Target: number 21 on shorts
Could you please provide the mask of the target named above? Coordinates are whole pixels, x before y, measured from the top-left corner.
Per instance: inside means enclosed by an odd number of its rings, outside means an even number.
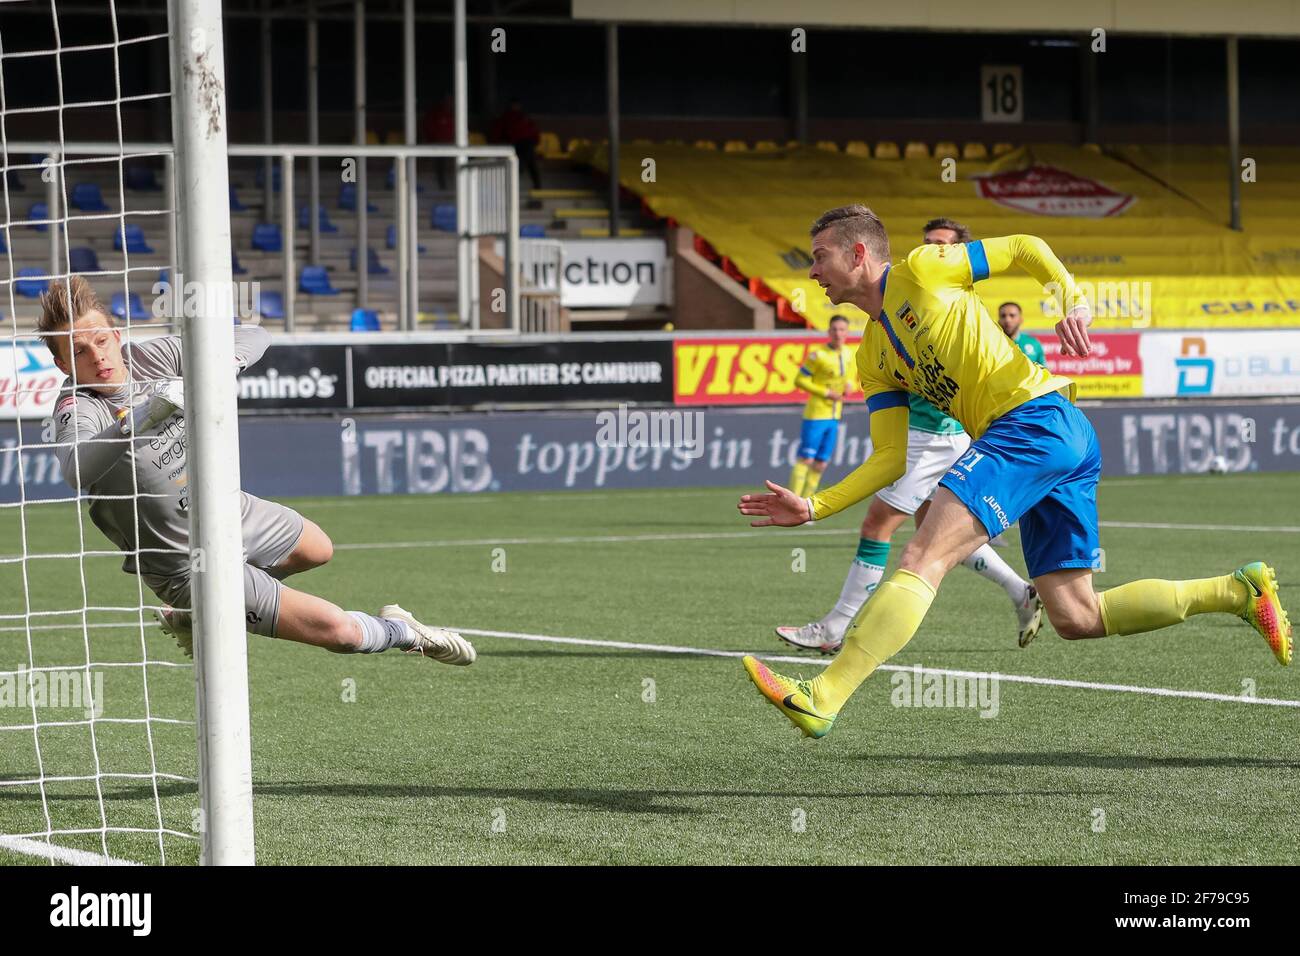
[[[978,462],[986,456],[984,454],[971,449],[966,452],[957,462],[957,466],[970,473]]]

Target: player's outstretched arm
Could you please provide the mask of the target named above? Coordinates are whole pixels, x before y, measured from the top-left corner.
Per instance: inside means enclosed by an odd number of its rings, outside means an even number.
[[[974,242],[967,245],[973,282],[1003,272],[1017,265],[1041,283],[1045,291],[1056,299],[1065,318],[1057,323],[1056,330],[1064,354],[1086,356],[1092,350],[1086,329],[1091,321],[1090,309],[1086,298],[1078,289],[1070,273],[1044,240],[1032,235],[1019,234]]]
[[[872,396],[870,402],[877,403],[871,414],[872,456],[842,481],[809,499],[801,498],[788,489],[769,481],[765,483],[769,490],[767,494],[742,495],[737,507],[742,514],[761,519],[751,522],[753,527],[778,526],[791,527],[834,514],[867,497],[901,477],[906,467],[908,409],[906,392],[887,392]]]

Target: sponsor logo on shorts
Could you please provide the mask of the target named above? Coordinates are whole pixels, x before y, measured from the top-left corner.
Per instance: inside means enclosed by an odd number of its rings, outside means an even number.
[[[991,496],[986,496],[982,499],[985,504],[989,505],[992,512],[996,517],[1004,530],[1010,528],[1010,523],[1006,514],[999,502]]]

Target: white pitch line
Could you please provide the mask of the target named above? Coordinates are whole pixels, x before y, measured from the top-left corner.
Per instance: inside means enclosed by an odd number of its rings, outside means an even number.
[[[926,667],[919,667],[920,672],[961,677],[991,678],[1004,682],[1182,698],[1249,704],[1300,708],[1300,700],[1245,697],[1210,692],[1094,682],[1020,675]],[[752,653],[763,660],[826,667],[829,661],[818,658],[764,654],[760,652],[732,651],[681,646],[530,634],[517,632],[463,628],[452,628],[463,635],[492,637],[535,642],[600,647],[736,659]],[[902,672],[914,672],[917,666],[880,665],[879,670]]]
[[[140,864],[127,860],[103,855],[20,837],[0,836],[0,849],[9,850],[24,855],[40,857],[62,863],[80,866],[139,866]]]
[[[589,535],[542,537],[456,539],[335,544],[335,550],[368,550],[464,547],[484,547],[504,545],[527,545],[649,542],[660,541],[725,540],[769,536],[847,536],[857,533],[851,526],[831,529],[801,528],[772,529],[768,528],[729,532],[675,532],[617,535]],[[1103,521],[1099,525],[1104,528],[1159,530],[1232,531],[1256,533],[1300,533],[1300,526],[1266,526]]]

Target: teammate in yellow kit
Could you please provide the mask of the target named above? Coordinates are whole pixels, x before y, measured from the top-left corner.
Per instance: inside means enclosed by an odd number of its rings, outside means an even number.
[[[1066,640],[1133,634],[1177,624],[1193,614],[1220,612],[1238,615],[1262,635],[1281,664],[1291,663],[1292,633],[1272,569],[1258,561],[1219,577],[1188,581],[1138,580],[1097,594],[1091,581],[1099,545],[1095,495],[1101,466],[1098,440],[1089,420],[1073,405],[1074,383],[1031,362],[996,326],[972,287],[978,281],[1017,266],[1059,294],[1065,317],[1055,327],[1064,355],[1089,355],[1090,308],[1066,269],[1042,240],[1023,234],[958,245],[921,245],[893,266],[884,225],[866,206],[854,205],[827,211],[812,227],[814,265],[809,271],[834,303],[852,302],[872,317],[857,354],[859,378],[871,412],[872,456],[843,481],[808,499],[768,481],[769,493],[742,496],[738,508],[759,526],[795,526],[832,515],[896,480],[905,470],[909,392],[920,394],[961,423],[975,441],[939,483],[926,518],[903,552],[897,571],[881,584],[851,625],[839,655],[818,678],[803,682],[775,673],[751,656],[744,659],[746,671],[764,696],[807,736],[823,737],[857,687],[916,634],[946,573],[995,533],[1019,520],[1025,561],[1055,629]]]
[[[805,407],[797,458],[790,479],[791,489],[802,496],[813,495],[836,447],[845,393],[850,392],[854,374],[854,349],[845,344],[849,322],[841,316],[834,316],[829,323],[827,344],[810,350],[794,383],[796,387],[809,394]]]

